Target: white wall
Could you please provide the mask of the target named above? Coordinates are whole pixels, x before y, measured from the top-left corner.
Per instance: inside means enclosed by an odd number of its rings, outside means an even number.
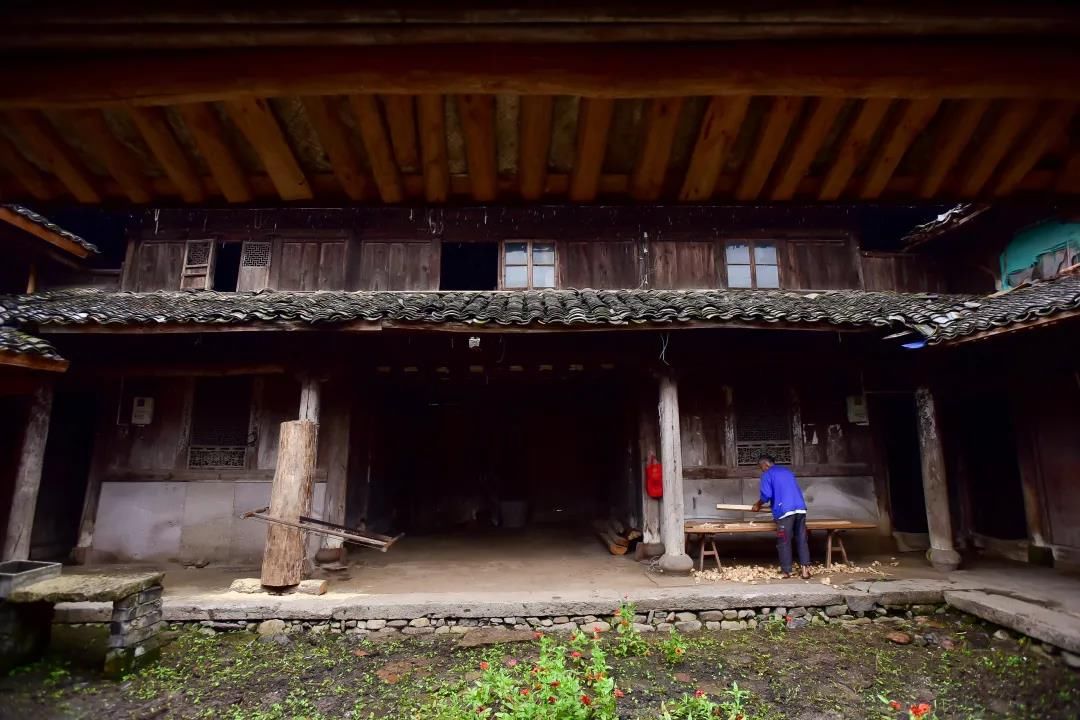
[[[846,477],[816,477],[798,478],[808,509],[808,517],[812,519],[838,519],[879,523],[880,521],[873,477],[868,476]],[[688,519],[704,519],[721,518],[735,520],[740,519],[743,513],[718,511],[714,508],[717,503],[740,504],[752,504],[759,498],[759,480],[755,478],[730,478],[726,479],[684,479],[685,514]]]

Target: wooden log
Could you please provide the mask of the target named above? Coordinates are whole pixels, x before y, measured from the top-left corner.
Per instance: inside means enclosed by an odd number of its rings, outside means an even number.
[[[3,560],[25,560],[29,558],[31,535],[38,494],[40,486],[45,449],[48,437],[53,397],[52,384],[43,384],[35,391],[31,400],[21,445],[15,477],[13,494],[3,550]]]
[[[598,520],[593,523],[594,530],[608,543],[618,545],[624,548],[628,546],[629,542],[611,527],[610,523]]]
[[[270,516],[296,523],[302,515],[310,515],[317,450],[317,423],[309,420],[287,421],[281,424],[277,464],[271,492]],[[274,524],[268,528],[261,574],[262,585],[270,587],[287,587],[299,584],[302,578],[305,555],[305,533],[298,529]]]
[[[626,555],[629,546],[621,539],[601,527],[597,527],[596,530],[598,536],[612,555]]]

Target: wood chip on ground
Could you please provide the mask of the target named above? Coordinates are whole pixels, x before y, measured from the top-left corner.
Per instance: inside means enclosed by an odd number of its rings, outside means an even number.
[[[736,565],[725,565],[720,569],[707,569],[703,571],[693,571],[693,576],[696,583],[722,582],[738,582],[753,583],[781,579],[782,575],[777,567],[773,565],[749,564],[740,564]],[[832,585],[834,575],[869,575],[882,576],[886,574],[879,561],[876,560],[866,565],[834,563],[828,570],[821,564],[810,565],[811,580]],[[798,577],[800,570],[796,565],[792,577]]]

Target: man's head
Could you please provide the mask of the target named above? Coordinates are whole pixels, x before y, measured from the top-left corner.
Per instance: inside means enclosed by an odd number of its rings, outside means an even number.
[[[763,454],[759,456],[758,461],[759,468],[763,471],[765,471],[772,467],[775,463],[775,457],[767,454]]]

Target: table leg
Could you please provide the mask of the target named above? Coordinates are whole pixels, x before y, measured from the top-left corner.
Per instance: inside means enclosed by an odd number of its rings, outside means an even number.
[[[832,556],[834,532],[833,530],[827,530],[827,537],[826,560],[825,566],[826,570],[831,569],[832,563]]]

